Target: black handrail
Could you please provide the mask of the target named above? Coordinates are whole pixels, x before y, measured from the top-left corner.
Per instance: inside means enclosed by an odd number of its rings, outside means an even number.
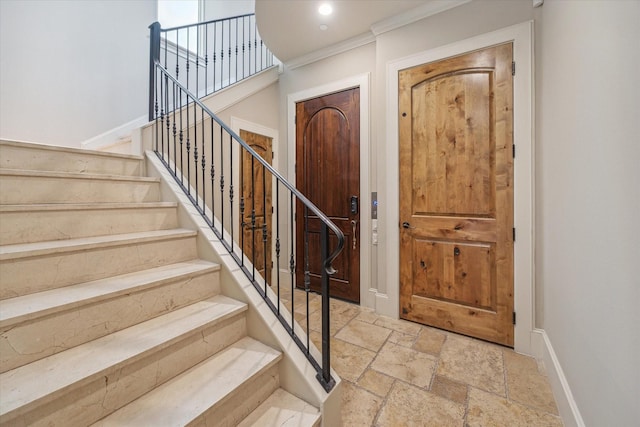
[[[336,384],[330,373],[329,277],[337,271],[331,265],[344,246],[344,234],[330,219],[219,118],[193,93],[166,69],[160,62],[159,23],[151,26],[150,120],[155,122],[154,132],[155,136],[154,151],[172,174],[185,193],[273,312],[316,370],[318,379],[327,392]],[[296,330],[294,299],[295,270],[305,265],[305,276],[309,275],[308,250],[304,264],[295,259],[293,224],[296,220],[294,206],[296,199],[303,208],[305,221],[311,214],[320,220],[320,265],[316,266],[321,275],[322,308],[322,363],[318,362],[310,351],[309,336],[311,332],[307,321],[306,343],[302,341]],[[289,198],[290,244],[289,269],[291,277],[291,323],[281,311],[280,261],[282,245],[280,231],[280,189],[286,189]],[[256,161],[261,175],[263,196],[273,183],[275,188],[276,242],[276,284],[272,283],[267,273],[268,229],[266,200],[262,200],[263,225],[256,226],[256,180],[254,176]],[[242,193],[239,202],[234,200],[234,146],[241,153],[238,159],[241,163],[243,154],[250,156],[252,174],[249,194],[252,198],[250,224],[245,222],[244,216],[247,205]],[[261,232],[264,254],[263,264],[265,277],[256,274],[258,260],[255,255],[255,231]],[[233,211],[239,210],[242,217],[240,226],[242,235],[241,244],[235,243]],[[245,231],[252,234],[252,253],[246,254],[244,237]],[[330,231],[337,237],[337,244],[331,254],[329,247]],[[268,286],[274,286],[277,293],[276,305],[269,295]],[[309,316],[309,282],[305,284],[307,303],[307,320]],[[225,218],[225,197],[228,197],[229,217]],[[229,168],[230,182],[225,182],[225,166]],[[220,188],[216,194],[215,185]]]

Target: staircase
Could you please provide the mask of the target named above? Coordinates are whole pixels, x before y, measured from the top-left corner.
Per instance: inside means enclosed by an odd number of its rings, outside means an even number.
[[[0,425],[21,425],[179,426],[186,425],[256,426],[283,425],[320,425],[320,411],[279,387],[282,353],[247,335],[247,304],[221,294],[221,266],[198,258],[196,231],[180,228],[176,204],[161,201],[159,179],[144,177],[144,160],[140,157],[3,141],[0,145],[0,390]]]

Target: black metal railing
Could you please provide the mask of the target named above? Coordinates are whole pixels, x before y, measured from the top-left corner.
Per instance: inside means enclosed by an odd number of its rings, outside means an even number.
[[[190,92],[200,97],[216,92],[274,65],[274,56],[265,46],[258,32],[254,13],[238,16],[164,29],[156,22],[150,26],[152,42],[156,41],[157,60],[168,72]]]
[[[318,380],[328,392],[336,384],[330,373],[329,284],[330,276],[336,272],[331,265],[344,246],[344,235],[333,222],[278,172],[246,142],[217,117],[199,98],[166,69],[160,58],[161,53],[159,32],[155,24],[151,26],[150,97],[150,118],[154,123],[154,150],[198,211],[213,231],[316,370]],[[310,345],[310,282],[296,283],[296,271],[303,267],[306,279],[310,268],[321,273],[321,334],[320,355]],[[296,260],[294,223],[298,217],[306,223],[310,215],[320,219],[320,244],[305,250],[305,260]],[[295,314],[301,310],[295,305],[296,293],[304,292],[306,303],[302,311],[306,318],[306,329],[296,323]],[[319,251],[320,265],[310,265],[309,251]],[[281,284],[281,266],[287,271],[288,284]],[[309,248],[308,233],[305,229],[305,248]],[[274,254],[273,267],[269,261],[269,253]]]

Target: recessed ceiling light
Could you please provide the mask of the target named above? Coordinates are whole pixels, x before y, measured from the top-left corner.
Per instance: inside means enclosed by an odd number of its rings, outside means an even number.
[[[322,24],[319,26],[320,30],[324,31],[328,29],[328,26],[326,24]]]
[[[331,14],[333,10],[332,6],[331,5],[327,3],[324,3],[319,6],[318,11],[321,15],[325,15],[326,16]]]

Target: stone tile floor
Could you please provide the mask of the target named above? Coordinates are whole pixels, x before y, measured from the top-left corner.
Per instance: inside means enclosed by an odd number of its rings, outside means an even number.
[[[548,379],[535,359],[518,354],[508,348],[418,324],[377,315],[372,310],[338,300],[331,300],[331,365],[342,379],[343,393],[342,421],[344,426],[510,426],[562,426]],[[310,293],[309,306],[310,339],[320,348],[320,296]],[[302,327],[306,329],[306,299],[303,292],[295,290],[295,317]]]

